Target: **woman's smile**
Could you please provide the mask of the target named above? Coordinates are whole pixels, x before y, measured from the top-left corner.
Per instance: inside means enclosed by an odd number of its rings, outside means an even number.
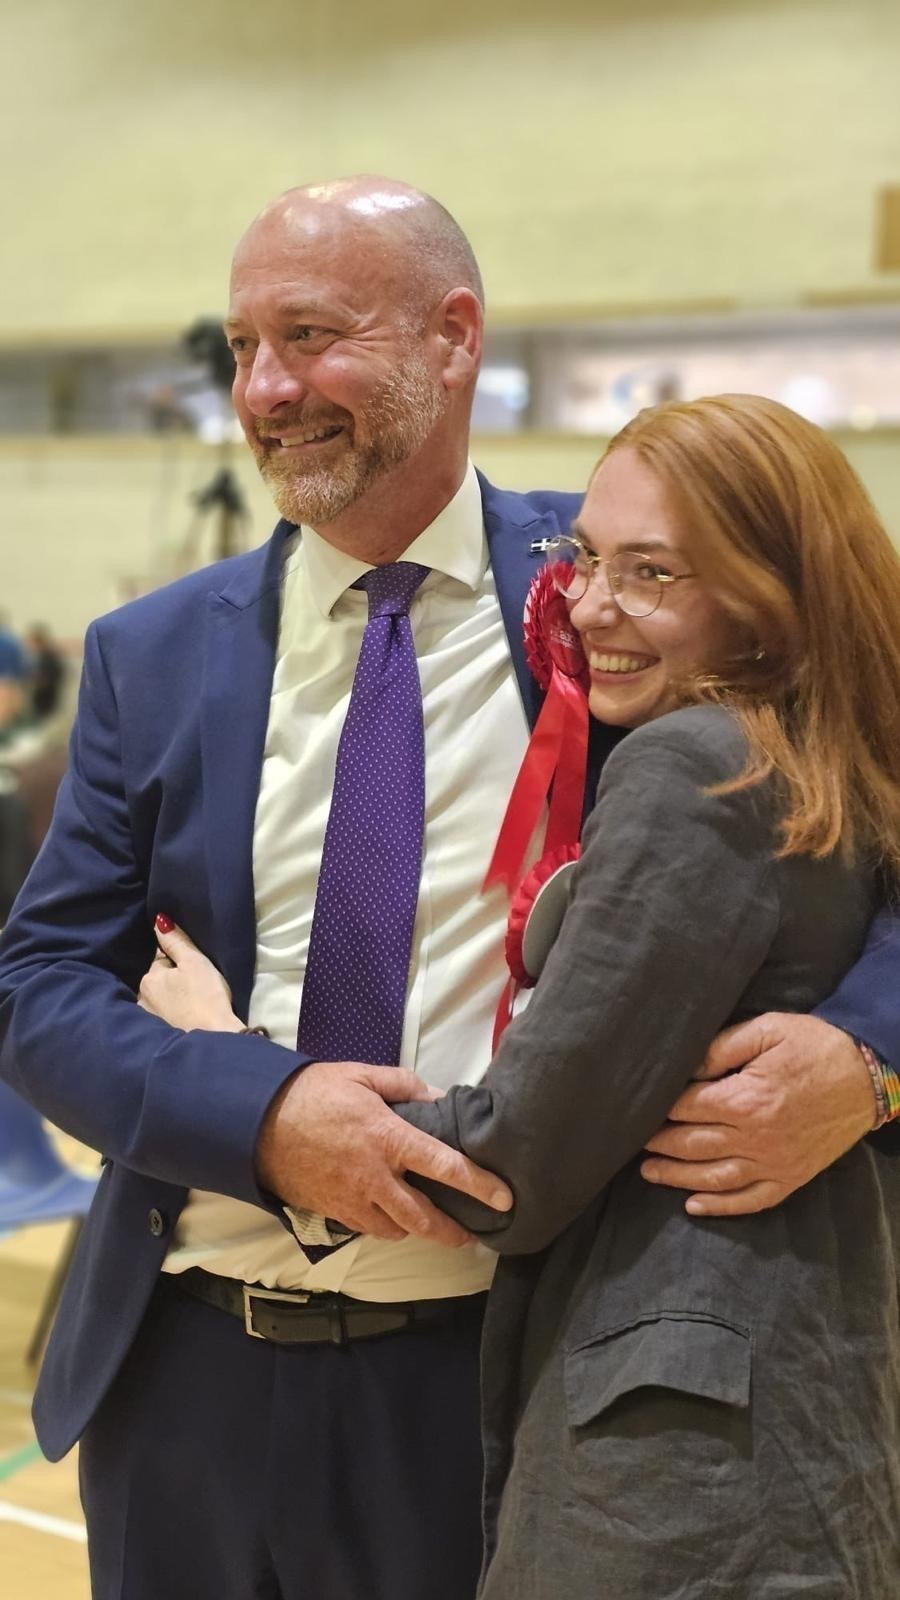
[[[588,661],[592,678],[632,678],[658,663],[659,658],[631,651],[618,651],[608,648],[591,648],[588,653]]]

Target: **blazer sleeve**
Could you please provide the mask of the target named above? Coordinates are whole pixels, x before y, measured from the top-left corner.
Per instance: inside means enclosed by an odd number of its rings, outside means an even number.
[[[900,915],[895,907],[886,904],[874,918],[863,953],[829,998],[817,1008],[815,1014],[855,1036],[863,1039],[879,1054],[900,1071]]]
[[[827,1000],[813,1014],[869,1044],[876,1053],[892,1065],[895,1071],[900,1070],[900,915],[895,905],[887,903],[874,918],[866,944],[860,957]],[[896,1119],[867,1136],[867,1141],[883,1153],[900,1159],[900,1119]]]
[[[88,632],[78,714],[72,738],[69,771],[62,784],[51,829],[0,942],[0,1074],[57,1125],[99,1151],[141,1173],[270,1206],[255,1182],[254,1153],[259,1124],[276,1090],[304,1059],[261,1038],[176,1030],[136,1006],[136,985],[156,950],[146,903],[146,886],[136,855],[122,773],[118,711],[96,624]]]
[[[509,1026],[482,1085],[454,1087],[441,1101],[395,1107],[406,1119],[505,1178],[514,1191],[515,1208],[503,1217],[443,1186],[413,1179],[442,1207],[501,1253],[540,1250],[576,1217],[659,1126],[714,1036],[733,1014],[748,983],[762,964],[779,924],[770,821],[761,809],[758,790],[715,796],[703,791],[740,769],[733,736],[725,740],[730,759],[723,760],[721,712],[701,721],[681,712],[636,731],[608,758],[564,923],[526,1012]]]

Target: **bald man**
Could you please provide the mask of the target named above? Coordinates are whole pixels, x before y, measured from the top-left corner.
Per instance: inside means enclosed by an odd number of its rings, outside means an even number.
[[[104,1170],[44,1365],[34,1411],[42,1447],[55,1460],[79,1437],[94,1596],[106,1600],[470,1600],[480,1564],[477,1346],[491,1256],[405,1180],[408,1171],[439,1179],[493,1205],[509,1203],[502,1183],[396,1118],[387,1103],[478,1076],[489,1058],[492,1015],[503,980],[504,894],[479,888],[540,701],[522,652],[521,611],[533,570],[529,545],[568,527],[578,496],[500,493],[468,461],[469,420],[482,347],[482,286],[471,248],[452,218],[431,198],[388,179],[361,178],[290,191],[263,210],[234,255],[227,333],[236,360],[235,402],[247,439],[283,516],[270,543],[132,604],[90,628],[71,766],[48,842],[7,930],[0,970],[4,1074],[58,1124],[105,1153]],[[298,1020],[339,741],[367,620],[366,573],[403,561],[423,574],[409,602],[424,729],[425,826],[398,1066],[362,1069],[298,1044]],[[830,1117],[809,1135],[808,1097],[780,1092],[781,1122],[773,1132],[765,1065],[756,1067],[762,1111],[739,1139],[720,1098],[697,1127],[661,1135],[656,1161],[686,1159],[689,1185],[718,1189],[723,1163],[739,1209],[763,1179],[786,1193],[867,1132],[875,1116],[871,1080],[853,1041],[823,1020],[798,1018],[806,1029],[789,1058],[829,1095]],[[181,924],[226,975],[239,1014],[269,1035],[179,1032],[133,1003],[160,914]],[[597,730],[592,776],[613,736]],[[768,1023],[782,1052],[791,1025]],[[829,1019],[849,1029],[850,1000]],[[367,862],[358,861],[359,895],[367,895]]]

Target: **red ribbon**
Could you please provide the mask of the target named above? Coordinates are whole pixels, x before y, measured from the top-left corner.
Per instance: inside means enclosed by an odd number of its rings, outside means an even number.
[[[492,1039],[492,1055],[496,1054],[500,1041],[505,1030],[512,1018],[514,1003],[521,987],[515,978],[510,974],[501,994],[495,1015]]]
[[[552,785],[545,849],[552,852],[579,839],[587,766],[589,673],[578,637],[571,625],[565,600],[553,585],[552,566],[543,567],[529,589],[524,618],[526,655],[531,671],[547,693],[516,779],[483,886],[503,881],[512,892],[546,797]]]
[[[512,1018],[515,1000],[522,989],[533,987],[536,981],[524,964],[523,948],[526,929],[531,912],[542,888],[565,863],[579,859],[581,846],[577,843],[570,843],[553,850],[547,850],[523,880],[515,894],[509,913],[505,946],[505,953],[510,975],[504,987],[496,1010],[492,1041],[492,1053],[496,1053],[502,1035]]]

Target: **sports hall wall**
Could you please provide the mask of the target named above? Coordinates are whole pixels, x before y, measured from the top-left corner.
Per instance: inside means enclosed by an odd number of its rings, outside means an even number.
[[[262,201],[288,184],[367,169],[401,176],[436,193],[467,227],[482,262],[493,324],[701,310],[900,301],[900,274],[875,270],[875,193],[900,181],[900,117],[897,81],[900,11],[892,0],[604,0],[463,0],[437,9],[417,0],[344,0],[338,7],[321,0],[118,0],[6,0],[2,24],[6,68],[0,108],[0,180],[4,222],[0,342],[154,338],[223,308],[231,246]],[[208,475],[209,461],[192,440],[15,438],[0,438],[4,607],[19,626],[40,613],[62,634],[78,635],[91,615],[113,603],[125,578],[152,570],[161,521],[173,526],[189,489]],[[578,436],[524,434],[476,440],[478,462],[502,484],[580,487],[600,442]],[[900,436],[888,428],[841,437],[896,537],[900,538]],[[273,522],[268,498],[243,460],[240,469],[259,540]]]

